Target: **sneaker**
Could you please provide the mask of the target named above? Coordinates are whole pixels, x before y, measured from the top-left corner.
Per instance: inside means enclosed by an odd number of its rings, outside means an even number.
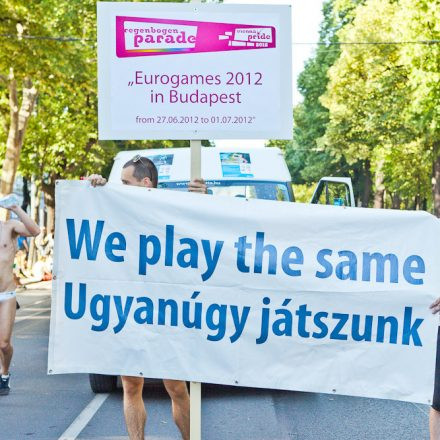
[[[10,375],[6,376],[1,375],[0,378],[0,395],[8,395],[10,391]]]

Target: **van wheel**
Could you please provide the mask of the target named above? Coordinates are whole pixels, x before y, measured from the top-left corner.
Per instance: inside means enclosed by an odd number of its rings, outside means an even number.
[[[91,388],[94,393],[111,393],[117,389],[117,376],[106,375],[98,374],[89,374],[89,380]]]

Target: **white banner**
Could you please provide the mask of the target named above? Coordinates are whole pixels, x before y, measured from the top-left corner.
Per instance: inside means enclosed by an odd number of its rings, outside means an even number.
[[[220,139],[225,138],[290,139],[292,135],[291,10],[289,6],[261,5],[189,4],[134,2],[98,2],[98,81],[99,103],[99,139]]]
[[[49,373],[88,373],[119,374],[246,386],[344,394],[429,403],[432,397],[438,318],[429,313],[428,306],[440,293],[440,222],[428,213],[296,204],[284,202],[227,198],[109,184],[102,188],[91,188],[87,182],[64,182],[57,183],[56,214],[55,275],[50,336]]]

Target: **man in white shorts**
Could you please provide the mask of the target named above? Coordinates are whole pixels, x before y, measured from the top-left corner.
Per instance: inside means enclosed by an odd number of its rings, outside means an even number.
[[[0,207],[5,207],[16,214],[20,220],[0,221],[0,374],[0,396],[9,394],[10,388],[10,378],[9,369],[13,352],[13,348],[11,343],[11,339],[16,309],[16,304],[15,283],[13,273],[13,267],[14,259],[17,247],[17,238],[19,235],[27,237],[39,235],[40,231],[38,225],[16,204],[8,205],[5,203]]]

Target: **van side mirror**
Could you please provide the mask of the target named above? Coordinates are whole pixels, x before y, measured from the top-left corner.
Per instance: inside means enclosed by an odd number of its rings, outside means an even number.
[[[339,206],[345,206],[356,207],[355,202],[351,179],[342,177],[323,177],[319,182],[315,190],[310,203],[315,204],[321,204]]]

